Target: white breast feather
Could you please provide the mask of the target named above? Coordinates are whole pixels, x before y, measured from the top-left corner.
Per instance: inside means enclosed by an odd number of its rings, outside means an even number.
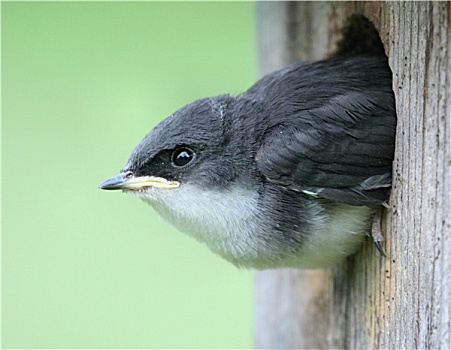
[[[258,220],[258,199],[255,193],[240,187],[236,187],[222,191],[205,190],[193,185],[185,184],[175,189],[163,190],[151,188],[143,191],[132,192],[152,206],[160,216],[181,231],[208,245],[211,250],[239,266],[261,269],[283,267],[315,268],[330,265],[342,259],[355,251],[367,232],[372,209],[341,204],[331,215],[319,202],[312,200],[307,208],[313,230],[305,240],[302,248],[293,253],[286,246],[274,240],[274,244],[267,245],[267,240],[259,240],[262,234],[269,235],[261,230]]]

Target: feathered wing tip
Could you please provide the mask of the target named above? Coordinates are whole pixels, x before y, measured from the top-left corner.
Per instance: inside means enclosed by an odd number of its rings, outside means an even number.
[[[371,21],[361,14],[354,14],[347,19],[341,31],[342,35],[342,39],[337,42],[337,49],[332,55],[332,57],[340,57],[361,55],[366,54],[385,55],[384,47],[377,30]]]

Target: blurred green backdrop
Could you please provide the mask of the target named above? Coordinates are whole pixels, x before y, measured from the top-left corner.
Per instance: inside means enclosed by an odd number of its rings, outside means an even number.
[[[242,92],[254,82],[256,75],[255,30],[255,4],[248,2],[181,3],[171,2],[2,2],[2,158],[3,308],[3,348],[247,348],[252,346],[252,273],[238,269],[215,256],[205,247],[163,223],[147,205],[131,196],[97,190],[100,182],[117,173],[125,163],[131,150],[153,126],[180,107],[199,98],[217,94]]]

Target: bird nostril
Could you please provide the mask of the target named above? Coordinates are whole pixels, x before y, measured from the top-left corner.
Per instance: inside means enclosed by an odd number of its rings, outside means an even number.
[[[129,171],[125,173],[125,178],[129,179],[129,178],[133,177],[133,173],[130,171]]]

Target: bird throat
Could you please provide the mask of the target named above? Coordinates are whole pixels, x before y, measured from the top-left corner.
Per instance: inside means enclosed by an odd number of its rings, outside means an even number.
[[[155,189],[133,193],[152,206],[161,217],[180,231],[189,235],[201,242],[206,244],[210,249],[224,258],[234,263],[238,260],[255,258],[255,251],[256,237],[252,237],[252,233],[258,230],[257,212],[258,206],[258,199],[255,193],[237,185],[221,190],[207,190],[194,185],[184,184],[179,188],[166,191]]]

